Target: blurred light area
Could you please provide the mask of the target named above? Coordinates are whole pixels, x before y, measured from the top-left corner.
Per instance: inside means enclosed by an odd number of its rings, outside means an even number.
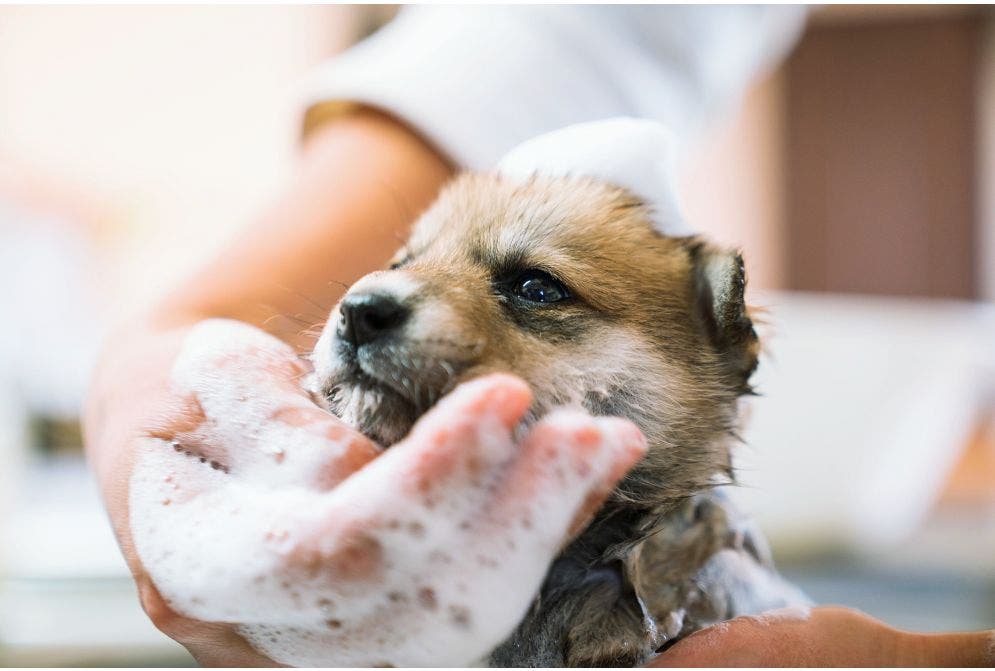
[[[73,417],[78,409],[98,346],[104,320],[103,307],[91,279],[93,270],[88,239],[69,222],[54,217],[32,214],[0,200],[0,280],[11,289],[0,294],[0,311],[11,318],[0,332],[0,375],[16,381],[17,389],[26,404],[59,415]]]
[[[95,485],[81,457],[64,457],[27,464],[19,472],[19,495],[6,525],[0,528],[3,568],[0,584],[0,665],[86,666],[131,665],[193,666],[192,657],[179,645],[158,631],[143,613],[132,580],[112,534]]]
[[[735,488],[732,495],[757,517],[783,555],[798,554],[837,549],[867,555],[894,551],[923,525],[980,422],[988,421],[995,402],[995,305],[964,302],[786,293],[762,295],[770,326],[764,358],[753,382],[761,396],[749,401],[750,411],[737,466],[742,486]],[[955,562],[954,552],[981,540],[983,550],[959,567],[995,575],[995,500],[991,501],[987,523],[963,539],[967,544],[943,548]]]
[[[126,313],[140,307],[192,267],[212,255],[237,228],[256,215],[291,171],[300,112],[296,90],[299,79],[311,66],[350,43],[363,20],[363,11],[351,6],[271,7],[37,7],[0,7],[0,162],[7,189],[38,201],[39,180],[43,190],[83,194],[100,220],[89,222],[97,242],[115,258],[115,276],[102,278],[115,293],[114,310]]]
[[[154,628],[144,615],[80,452],[39,449],[34,419],[76,417],[100,340],[111,324],[146,305],[193,267],[206,261],[259,212],[293,173],[299,114],[296,84],[309,68],[355,39],[383,10],[352,6],[233,7],[0,7],[0,284],[4,328],[0,330],[0,603],[0,664],[191,664],[190,655]],[[898,626],[937,631],[995,625],[995,307],[990,303],[785,292],[785,240],[782,73],[773,73],[751,90],[742,108],[717,121],[681,180],[688,218],[708,235],[743,248],[751,275],[751,303],[768,308],[762,333],[768,336],[738,462],[740,482],[732,495],[759,518],[786,573],[819,601],[857,606]],[[982,127],[981,241],[986,247],[982,296],[995,298],[995,68],[989,69],[980,100]]]
[[[111,325],[146,306],[193,267],[209,259],[265,206],[284,180],[292,179],[299,124],[298,81],[312,66],[354,41],[383,10],[353,6],[235,7],[4,7],[0,7],[0,218],[0,302],[5,324],[0,333],[0,560],[0,665],[192,665],[187,651],[156,630],[142,612],[133,583],[114,540],[95,485],[79,451],[55,454],[40,449],[33,427],[39,418],[76,418],[101,337]]]
[[[984,630],[995,625],[995,304],[958,301],[763,291],[753,301],[767,309],[760,332],[768,338],[754,384],[760,396],[749,400],[743,443],[736,455],[739,485],[729,489],[733,499],[754,516],[770,540],[781,570],[819,603],[836,603],[858,608],[897,627],[920,631]]]

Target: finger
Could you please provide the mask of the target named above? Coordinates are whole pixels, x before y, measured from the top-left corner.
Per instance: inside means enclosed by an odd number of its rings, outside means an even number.
[[[472,426],[486,417],[495,419],[504,432],[509,433],[518,425],[532,401],[531,390],[523,380],[508,374],[490,374],[462,384],[444,398],[416,424],[411,433],[412,438],[433,433],[445,433],[446,429]]]
[[[273,454],[278,466],[285,464],[285,478],[289,481],[304,484],[321,491],[331,490],[380,454],[381,448],[361,433],[348,426],[336,417],[304,400],[279,408],[270,415],[263,451]],[[269,467],[263,475],[272,476],[277,467]]]
[[[173,371],[174,380],[195,389],[217,382],[234,382],[258,384],[270,392],[283,392],[293,395],[308,395],[301,384],[310,371],[308,364],[299,358],[289,345],[250,325],[229,319],[209,319],[196,324],[188,333]]]
[[[496,520],[517,520],[522,527],[529,529],[542,519],[543,534],[558,545],[564,543],[586,525],[619,481],[646,453],[646,440],[637,427],[629,421],[616,418],[594,418],[584,412],[561,410],[551,414],[534,427],[523,444],[520,457],[504,476],[501,497],[489,514]]]
[[[418,498],[431,500],[444,495],[456,479],[482,487],[486,480],[496,476],[495,469],[510,459],[516,448],[511,434],[531,405],[532,393],[524,382],[512,376],[499,374],[484,377],[467,383],[457,388],[415,425],[409,437],[393,448],[374,466],[398,471],[400,484],[405,492]]]
[[[159,451],[143,451],[138,455],[129,493],[130,526],[137,554],[169,608],[186,617],[216,622],[282,621],[307,606],[317,614],[318,606],[301,601],[309,585],[300,585],[300,592],[284,583],[287,568],[282,546],[297,526],[308,526],[308,517],[315,514],[326,495],[301,488],[263,488],[215,472],[203,473],[191,472],[192,464],[170,464]],[[162,475],[171,472],[186,479],[179,480]]]
[[[596,423],[601,432],[602,439],[611,444],[612,455],[607,463],[607,471],[593,484],[581,506],[576,511],[563,543],[565,544],[586,527],[607,498],[623,478],[645,455],[648,447],[645,437],[635,424],[627,420],[619,418],[599,418]],[[575,462],[586,459],[582,452],[574,455]],[[593,440],[592,436],[581,433],[580,440]]]
[[[191,393],[186,395],[166,394],[157,401],[155,411],[144,419],[144,435],[155,440],[151,444],[158,445],[163,452],[171,448],[176,452],[209,464],[217,470],[227,470],[229,461],[228,450],[216,440],[211,440],[209,432],[204,429],[208,419],[196,395]]]
[[[502,466],[510,460],[517,449],[511,434],[531,403],[531,393],[523,381],[507,375],[495,375],[478,379],[460,386],[419,422],[406,439],[341,483],[328,497],[333,511],[296,540],[287,556],[295,563],[304,566],[322,564],[342,546],[371,545],[351,542],[354,527],[376,532],[386,532],[392,539],[398,533],[406,534],[405,542],[431,535],[446,534],[466,516],[475,514],[494,489],[490,484],[499,479]],[[344,519],[353,520],[357,525],[342,524]]]
[[[290,399],[281,404],[271,398],[272,411],[251,421],[233,416],[220,421],[207,417],[196,396],[176,400],[164,413],[170,417],[156,423],[147,435],[161,441],[160,445],[217,470],[264,481],[271,485],[298,484],[326,492],[377,456],[381,450],[375,443],[304,398]]]
[[[248,325],[226,320],[209,320],[194,327],[186,339],[172,371],[172,388],[185,406],[171,426],[158,429],[154,436],[168,441],[174,449],[241,476],[260,479],[272,485],[299,484],[326,491],[375,457],[380,450],[370,441],[315,404],[299,382],[309,370],[286,344]]]

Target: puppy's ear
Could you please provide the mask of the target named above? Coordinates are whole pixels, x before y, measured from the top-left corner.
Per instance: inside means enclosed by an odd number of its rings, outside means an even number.
[[[744,297],[746,278],[742,256],[736,251],[719,248],[693,237],[687,244],[692,262],[692,288],[698,316],[708,339],[717,349],[729,373],[745,394],[750,392],[749,378],[757,366],[759,347],[758,338],[747,310]]]

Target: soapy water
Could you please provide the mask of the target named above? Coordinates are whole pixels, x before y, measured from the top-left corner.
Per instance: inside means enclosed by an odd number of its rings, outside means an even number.
[[[511,632],[527,610],[551,562],[571,533],[581,527],[628,468],[645,452],[645,441],[634,426],[622,420],[591,417],[579,411],[557,411],[540,422],[518,443],[512,433],[532,400],[523,382],[502,375],[463,384],[417,424],[409,437],[385,452],[316,406],[299,383],[306,370],[287,346],[248,325],[213,319],[192,329],[173,369],[172,386],[187,408],[171,433],[145,439],[139,451],[130,490],[131,524],[136,550],[163,599],[181,615],[202,621],[231,623],[255,647],[278,663],[302,666],[463,666],[481,659]]]

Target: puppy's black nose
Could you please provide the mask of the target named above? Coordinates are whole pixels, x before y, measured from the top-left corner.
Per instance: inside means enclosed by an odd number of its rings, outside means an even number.
[[[375,340],[395,330],[405,322],[410,312],[394,295],[376,293],[345,296],[340,306],[342,321],[338,332],[340,337],[357,347]]]

